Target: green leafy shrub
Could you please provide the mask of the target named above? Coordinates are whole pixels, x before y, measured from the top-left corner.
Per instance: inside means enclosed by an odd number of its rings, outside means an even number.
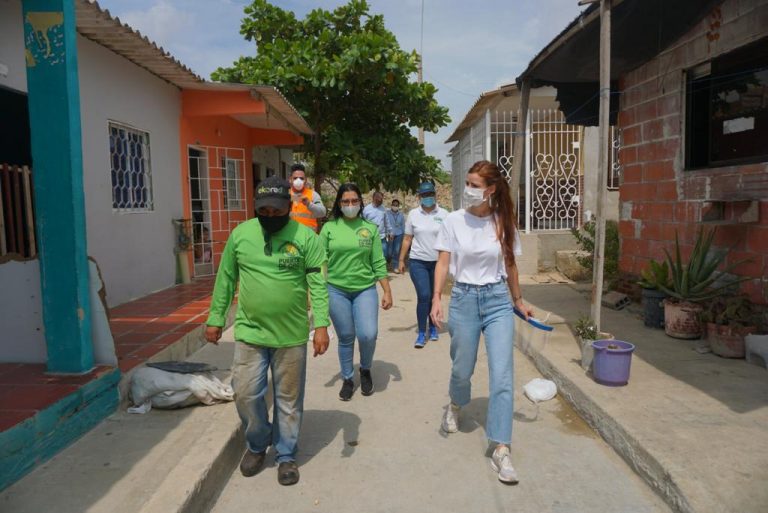
[[[618,276],[619,244],[618,222],[611,220],[606,220],[605,242],[604,279],[610,286],[617,280]],[[587,256],[578,258],[580,264],[591,271],[593,268],[593,262],[595,250],[595,236],[596,224],[594,220],[583,225],[581,230],[572,227],[571,232],[582,250],[591,253]]]

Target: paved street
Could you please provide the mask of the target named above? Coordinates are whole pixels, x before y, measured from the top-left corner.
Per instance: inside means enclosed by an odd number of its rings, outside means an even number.
[[[499,482],[490,468],[483,426],[487,404],[487,366],[482,348],[473,382],[474,398],[463,414],[460,432],[447,437],[438,430],[443,406],[448,402],[449,338],[447,333],[421,350],[412,349],[415,325],[415,295],[408,276],[395,276],[392,284],[396,307],[381,314],[379,339],[373,371],[376,393],[364,398],[357,389],[351,403],[338,401],[339,379],[335,340],[326,356],[311,359],[308,372],[307,394],[299,457],[301,482],[292,488],[278,485],[272,453],[260,475],[245,479],[235,470],[213,509],[216,513],[251,511],[316,512],[415,512],[419,511],[466,512],[514,511],[519,512],[658,512],[670,510],[580,418],[560,398],[536,406],[522,395],[522,386],[532,378],[541,376],[521,352],[516,354],[513,460],[522,481],[512,488]]]

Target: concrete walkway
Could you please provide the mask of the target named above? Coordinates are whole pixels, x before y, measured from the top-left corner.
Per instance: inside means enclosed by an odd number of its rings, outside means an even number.
[[[706,341],[684,341],[667,337],[663,331],[645,328],[636,307],[620,312],[603,309],[603,329],[636,345],[629,386],[618,388],[599,386],[579,367],[580,348],[564,321],[572,323],[581,315],[589,313],[589,287],[563,284],[541,284],[529,279],[523,287],[523,295],[539,309],[557,313],[551,319],[558,325],[546,348],[534,347],[532,354],[538,369],[558,383],[561,392],[576,409],[675,510],[686,512],[723,512],[758,513],[768,511],[768,375],[765,368],[694,351]]]
[[[768,512],[768,373],[763,368],[694,351],[701,341],[681,341],[644,327],[636,312],[603,310],[604,328],[637,345],[629,386],[614,389],[596,384],[579,368],[579,346],[566,323],[589,311],[588,292],[580,285],[524,282],[523,294],[539,311],[551,311],[556,328],[548,341],[534,340],[529,350],[537,368],[559,384],[561,397],[536,407],[521,395],[522,385],[539,374],[529,359],[516,354],[516,405],[513,458],[522,480],[516,488],[500,485],[488,466],[483,427],[487,396],[487,368],[482,350],[474,380],[475,397],[465,413],[461,432],[446,438],[439,433],[440,416],[447,399],[448,335],[418,351],[412,349],[415,297],[408,277],[393,277],[396,307],[380,316],[380,335],[374,370],[377,392],[367,399],[357,392],[350,403],[339,402],[337,361],[334,352],[310,361],[306,413],[300,456],[302,480],[295,488],[279,487],[272,462],[256,477],[244,480],[235,469],[243,447],[233,404],[168,411],[154,410],[145,416],[117,413],[60,454],[0,494],[0,511],[114,512],[239,511],[247,509],[293,511],[422,511],[427,507],[445,511],[663,511],[667,508],[606,444],[589,429],[562,398],[569,402],[675,510],[686,512]],[[205,347],[193,359],[217,363],[225,376],[231,363],[232,343]]]

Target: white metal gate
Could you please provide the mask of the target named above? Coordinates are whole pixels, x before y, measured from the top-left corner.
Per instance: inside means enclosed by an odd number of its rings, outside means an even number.
[[[189,147],[189,179],[191,206],[194,276],[213,275],[216,271],[229,233],[240,223],[247,219],[245,195],[245,150],[240,148],[210,147]]]
[[[529,115],[530,123],[529,140],[530,170],[526,184],[527,192],[526,197],[530,198],[527,210],[530,229],[538,231],[561,230],[577,227],[580,219],[582,190],[581,141],[582,130],[579,126],[566,124],[563,113],[556,110],[532,110]]]
[[[581,216],[581,203],[583,183],[581,156],[582,129],[578,126],[565,124],[564,114],[556,110],[529,110],[526,131],[520,131],[518,127],[519,112],[496,111],[491,114],[491,156],[507,179],[511,181],[514,159],[513,150],[515,137],[527,135],[525,140],[527,159],[524,168],[517,200],[520,226],[525,228],[526,232],[563,230],[578,226]]]

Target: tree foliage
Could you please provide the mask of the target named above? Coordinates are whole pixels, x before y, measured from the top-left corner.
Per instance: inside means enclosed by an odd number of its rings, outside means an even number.
[[[394,35],[386,29],[383,16],[370,14],[366,0],[352,0],[332,11],[314,9],[301,21],[291,12],[275,7],[265,0],[255,0],[245,11],[240,33],[248,40],[256,43],[256,56],[243,56],[230,67],[217,69],[211,77],[218,81],[273,85],[279,88],[306,119],[315,132],[304,151],[314,155],[316,188],[326,175],[358,182],[364,189],[383,185],[386,189],[414,189],[422,179],[431,178],[441,171],[439,160],[425,154],[422,147],[410,132],[410,127],[422,127],[427,131],[435,132],[450,121],[445,107],[440,106],[435,99],[436,88],[431,84],[412,81],[413,74],[417,71],[418,54],[401,50]]]

